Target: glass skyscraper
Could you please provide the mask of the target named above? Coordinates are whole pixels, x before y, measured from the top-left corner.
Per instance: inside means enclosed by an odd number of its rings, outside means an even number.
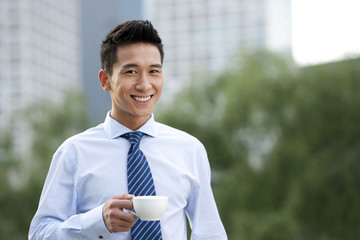
[[[66,90],[77,88],[81,88],[80,37],[80,0],[63,0],[59,1],[45,0],[0,0],[0,127],[4,126],[9,120],[12,114],[25,108],[30,104],[36,101],[61,101]],[[20,119],[17,119],[18,131],[23,131]]]
[[[261,47],[291,55],[291,0],[168,0],[144,0],[144,17],[150,19],[158,30],[164,42],[165,55],[164,64],[167,91],[175,92],[189,82],[191,78],[204,77],[208,74],[218,73],[226,68],[240,48],[253,47]]]

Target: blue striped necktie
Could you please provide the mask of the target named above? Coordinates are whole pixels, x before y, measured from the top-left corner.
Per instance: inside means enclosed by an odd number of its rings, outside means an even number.
[[[136,196],[156,195],[155,188],[150,168],[147,161],[143,153],[139,147],[140,141],[143,135],[143,133],[139,131],[134,132],[129,132],[120,136],[129,140],[131,145],[128,154],[127,168],[128,182],[128,192]],[[160,221],[142,221],[138,218],[135,223],[131,230],[132,240],[161,240],[162,238],[160,225]]]

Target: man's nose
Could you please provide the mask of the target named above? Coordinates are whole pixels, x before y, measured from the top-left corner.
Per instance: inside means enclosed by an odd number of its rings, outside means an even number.
[[[138,81],[136,85],[136,90],[142,91],[146,91],[150,89],[151,87],[150,78],[146,73],[142,73],[139,77]]]

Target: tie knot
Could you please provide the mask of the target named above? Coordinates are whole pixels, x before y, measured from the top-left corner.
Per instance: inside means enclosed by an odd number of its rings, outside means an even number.
[[[139,144],[142,137],[143,137],[143,133],[139,131],[135,131],[133,132],[129,132],[122,135],[120,136],[127,139],[130,141],[131,145],[138,144]]]

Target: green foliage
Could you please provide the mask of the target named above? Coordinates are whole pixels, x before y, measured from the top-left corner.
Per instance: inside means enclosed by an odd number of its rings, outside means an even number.
[[[20,126],[15,123],[10,125],[0,137],[0,182],[1,186],[0,197],[0,239],[27,239],[27,235],[31,220],[35,213],[40,197],[41,190],[47,173],[52,156],[59,145],[67,138],[89,127],[90,122],[87,116],[85,104],[82,94],[72,92],[67,94],[65,101],[60,104],[39,102],[33,105],[17,116],[15,120],[20,119],[24,119],[25,128],[28,129],[27,135],[31,136],[31,142],[30,151],[24,155],[23,153],[19,153],[13,140],[12,130]],[[18,183],[14,185],[14,180]]]
[[[237,67],[228,70],[218,78],[196,81],[179,96],[169,109],[163,113],[161,121],[189,132],[199,138],[207,148],[211,165],[215,172],[220,174],[220,179],[214,183],[214,189],[220,213],[230,239],[250,239],[254,240],[271,239],[301,239],[354,240],[360,235],[360,230],[357,226],[360,221],[360,150],[360,129],[358,125],[360,121],[360,73],[359,69],[360,59],[349,60],[300,69],[284,58],[265,51],[258,51],[246,54],[238,59]]]
[[[17,171],[19,164],[19,160],[14,152],[12,151],[13,147],[13,143],[11,137],[11,132],[6,129],[5,128],[2,132],[0,140],[0,198],[0,239],[6,239],[5,237],[10,235],[6,235],[7,232],[11,231],[13,232],[12,239],[19,239],[19,235],[16,234],[16,230],[22,225],[13,222],[14,217],[8,218],[12,213],[12,209],[19,206],[14,206],[13,204],[14,198],[16,201],[16,190],[12,189],[11,175]]]
[[[58,104],[44,103],[35,104],[25,111],[26,118],[33,133],[32,146],[33,159],[36,159],[32,165],[35,171],[43,170],[42,174],[37,174],[33,176],[39,177],[43,181],[46,173],[47,173],[51,158],[55,151],[65,139],[83,130],[87,129],[90,125],[90,121],[87,114],[85,101],[83,97],[80,93],[73,92],[69,92],[63,103]]]

